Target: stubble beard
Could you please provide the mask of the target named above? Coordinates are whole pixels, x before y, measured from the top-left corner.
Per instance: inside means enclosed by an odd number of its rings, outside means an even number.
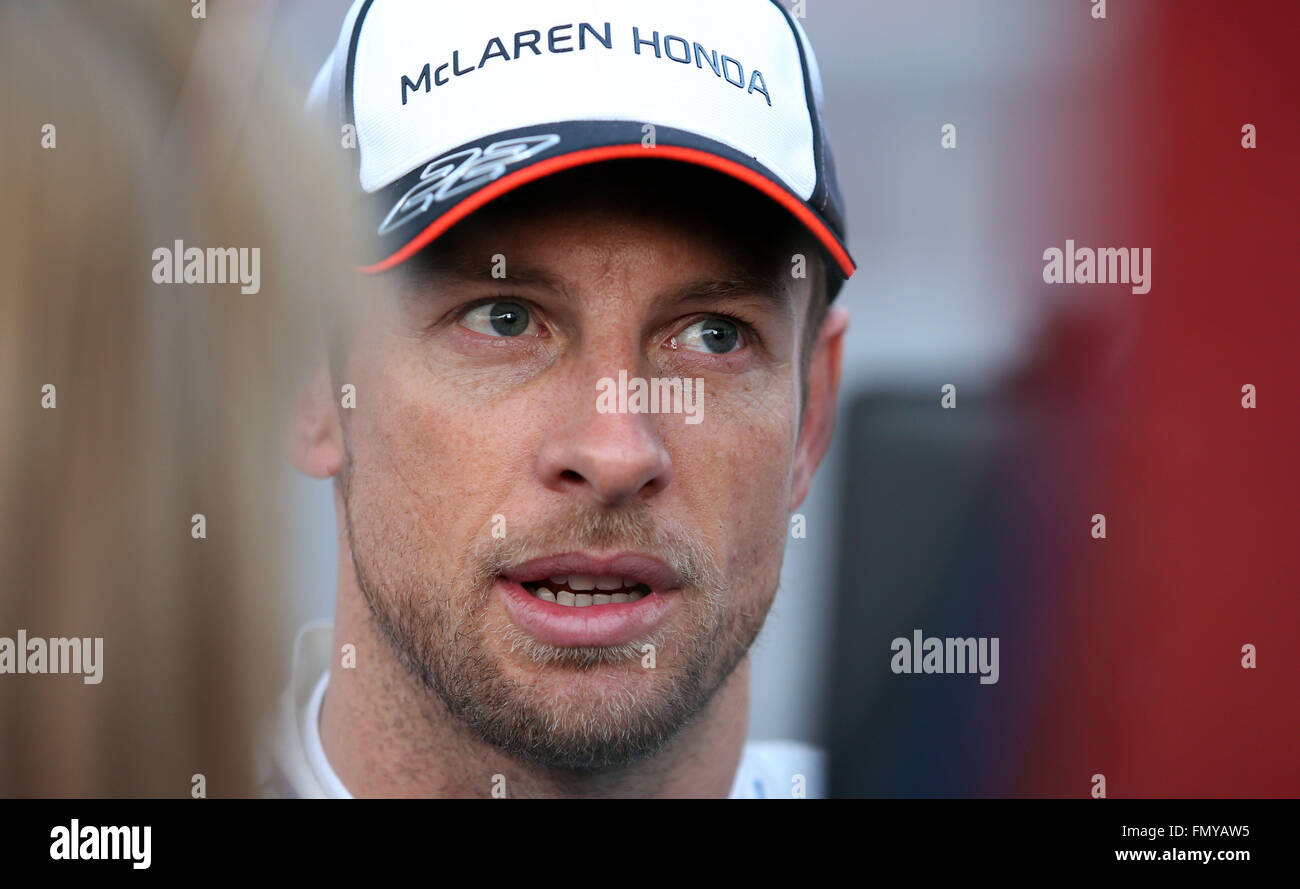
[[[412,539],[409,529],[385,529],[386,512],[378,519],[354,508],[346,469],[341,475],[346,526],[356,577],[376,625],[405,669],[472,735],[521,762],[576,774],[624,768],[663,752],[683,728],[693,721],[742,659],[761,628],[773,591],[766,591],[762,605],[750,610],[727,594],[726,582],[707,547],[681,528],[668,533],[655,527],[644,512],[596,512],[577,508],[524,534],[479,542],[460,555],[456,571],[445,573],[394,564],[399,554],[411,556],[410,546],[382,547],[380,541]],[[561,648],[533,639],[504,617],[490,621],[487,611],[497,577],[504,569],[544,555],[587,549],[614,549],[652,553],[667,562],[683,580],[679,627],[615,647]],[[522,681],[507,674],[506,657],[527,662],[533,681]],[[626,685],[609,682],[609,675],[621,672],[629,676]],[[645,667],[647,652],[653,652],[654,667]]]

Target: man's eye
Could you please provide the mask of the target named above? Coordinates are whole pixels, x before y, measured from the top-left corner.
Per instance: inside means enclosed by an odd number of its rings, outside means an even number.
[[[728,320],[720,318],[710,318],[691,325],[676,339],[677,345],[697,351],[705,351],[716,354],[724,354],[735,350],[738,346],[739,332],[736,324]]]
[[[527,309],[518,303],[504,301],[479,305],[469,310],[459,321],[462,325],[472,330],[489,336],[516,337],[526,334],[537,335],[537,325],[533,322]]]

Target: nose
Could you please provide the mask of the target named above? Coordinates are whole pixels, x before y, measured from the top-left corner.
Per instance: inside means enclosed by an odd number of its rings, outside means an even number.
[[[586,405],[556,417],[556,424],[544,440],[536,456],[536,469],[546,488],[565,494],[583,498],[593,505],[609,508],[652,497],[667,487],[673,475],[672,461],[661,435],[656,414],[601,412],[596,407],[597,388],[593,384],[576,393],[568,405]]]

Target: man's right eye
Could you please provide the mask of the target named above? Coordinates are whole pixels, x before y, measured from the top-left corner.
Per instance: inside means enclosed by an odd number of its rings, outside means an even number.
[[[469,329],[489,336],[506,337],[516,337],[524,335],[538,335],[538,325],[533,321],[529,312],[525,307],[515,302],[503,301],[481,304],[467,311],[458,322]]]

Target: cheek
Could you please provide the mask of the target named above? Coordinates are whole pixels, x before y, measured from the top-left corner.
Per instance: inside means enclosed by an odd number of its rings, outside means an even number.
[[[524,432],[526,420],[519,410],[474,394],[493,388],[460,383],[435,373],[418,350],[403,354],[400,342],[375,353],[385,356],[365,369],[363,383],[358,384],[358,406],[348,441],[357,471],[357,493],[390,514],[387,525],[406,525],[405,538],[417,537],[450,553],[459,552],[489,526],[503,501],[507,488],[519,475],[508,468],[527,466],[528,439]]]
[[[715,399],[702,424],[680,431],[675,482],[679,496],[690,501],[696,529],[707,536],[725,535],[714,545],[721,564],[736,588],[766,587],[779,573],[789,512],[796,426],[791,399],[770,393],[760,397]]]

